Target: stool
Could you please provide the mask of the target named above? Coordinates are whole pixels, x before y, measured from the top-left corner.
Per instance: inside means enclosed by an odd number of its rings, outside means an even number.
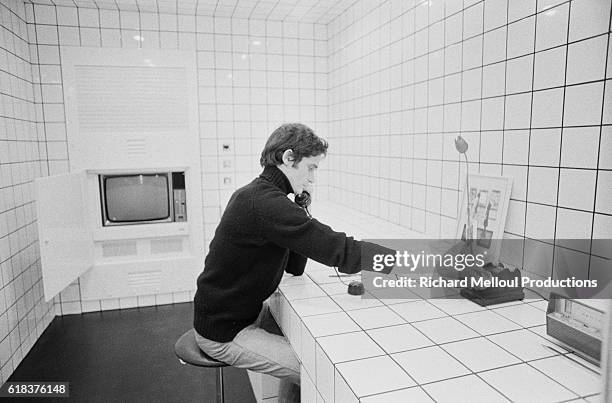
[[[177,341],[175,345],[175,353],[182,364],[189,364],[200,367],[212,368],[216,368],[216,395],[218,403],[224,403],[223,378],[223,367],[229,366],[227,364],[216,360],[201,351],[195,339],[195,329],[190,329],[181,336]]]

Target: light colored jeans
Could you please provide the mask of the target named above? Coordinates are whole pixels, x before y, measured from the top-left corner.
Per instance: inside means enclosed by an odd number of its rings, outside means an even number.
[[[270,312],[268,304],[265,303],[256,321],[239,332],[232,341],[225,343],[218,342],[207,339],[195,332],[196,341],[202,351],[214,358],[232,366],[271,375],[280,379],[279,392],[279,403],[300,402],[300,365],[287,339],[282,334]]]

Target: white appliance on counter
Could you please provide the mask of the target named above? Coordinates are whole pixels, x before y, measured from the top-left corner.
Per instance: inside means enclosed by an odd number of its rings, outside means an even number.
[[[49,300],[80,276],[81,299],[90,300],[193,290],[196,277],[203,267],[204,253],[200,156],[198,125],[196,63],[194,53],[163,50],[78,48],[63,47],[61,51],[70,170],[69,174],[36,179],[35,183],[45,299]]]
[[[607,402],[612,401],[612,300],[608,300],[608,313],[605,327],[603,347],[602,366],[603,370],[602,375],[602,400],[600,401]]]
[[[548,305],[546,320],[547,334],[558,340],[561,344],[587,360],[599,365],[602,360],[602,347],[605,343],[606,333],[606,323],[609,306],[609,301],[605,299],[572,299],[556,293],[551,293]]]

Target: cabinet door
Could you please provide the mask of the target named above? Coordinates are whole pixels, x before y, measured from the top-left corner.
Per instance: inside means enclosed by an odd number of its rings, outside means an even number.
[[[79,173],[38,178],[35,182],[39,238],[44,292],[46,302],[51,299],[93,266],[93,242],[91,232],[87,227],[86,214],[87,210],[84,195],[84,174]]]

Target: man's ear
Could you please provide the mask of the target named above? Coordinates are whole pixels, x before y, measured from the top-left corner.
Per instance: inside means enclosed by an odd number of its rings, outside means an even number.
[[[287,166],[292,166],[294,161],[293,152],[291,149],[287,149],[283,154],[282,156],[283,164]]]

